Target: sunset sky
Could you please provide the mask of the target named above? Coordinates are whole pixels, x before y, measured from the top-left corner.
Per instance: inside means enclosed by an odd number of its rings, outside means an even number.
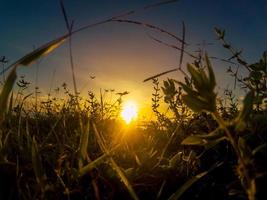
[[[79,89],[85,94],[89,90],[99,91],[99,89],[114,89],[118,92],[127,90],[131,92],[127,98],[134,99],[143,105],[149,105],[152,91],[151,83],[142,83],[144,79],[155,74],[174,68],[178,65],[179,57],[179,52],[157,43],[149,38],[149,34],[169,43],[177,42],[160,33],[136,25],[113,22],[88,29],[73,36],[73,44],[75,71]],[[182,21],[186,26],[186,41],[190,44],[187,49],[192,53],[200,47],[195,44],[204,41],[214,43],[206,48],[210,56],[216,56],[227,59],[230,55],[216,39],[213,28],[220,27],[226,30],[226,38],[238,49],[244,49],[243,55],[249,63],[257,60],[267,48],[267,28],[266,24],[267,14],[267,0],[261,0],[254,1],[248,0],[237,1],[229,0],[181,0],[174,3],[148,10],[140,10],[133,15],[128,16],[127,19],[136,20],[152,24],[163,28],[180,36],[182,31]],[[1,25],[0,38],[1,42],[0,49],[0,56],[6,56],[11,63],[33,49],[67,32],[59,2],[55,0],[1,0],[1,7],[0,17]],[[129,10],[137,9],[159,1],[151,0],[142,1],[138,0],[65,0],[64,4],[69,18],[74,20],[74,29],[92,23],[97,22],[122,13]],[[29,68],[20,68],[19,75],[26,75],[26,79],[32,81],[34,88],[36,71],[38,69],[38,85],[43,93],[47,94],[51,85],[53,89],[66,82],[72,90],[71,74],[68,53],[67,42],[51,54],[41,60],[38,68],[34,65]],[[228,64],[213,61],[214,67],[220,88],[224,88],[230,85],[231,78],[227,78],[225,74]],[[178,79],[183,77],[177,72],[169,76]],[[184,65],[192,60],[185,56]],[[97,76],[93,81],[90,76]]]

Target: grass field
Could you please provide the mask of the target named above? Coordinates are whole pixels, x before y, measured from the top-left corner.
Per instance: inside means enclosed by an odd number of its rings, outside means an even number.
[[[132,104],[124,113],[124,99],[129,92],[116,93],[114,99],[104,99],[103,95],[117,92],[107,90],[97,95],[89,91],[87,96],[81,96],[77,87],[72,58],[71,41],[69,44],[73,81],[58,87],[59,96],[48,95],[40,96],[37,88],[29,93],[25,91],[31,83],[27,82],[27,77],[17,77],[17,68],[29,65],[52,51],[65,42],[70,40],[72,35],[84,29],[72,30],[67,19],[63,4],[62,9],[69,32],[31,52],[9,66],[5,66],[5,79],[2,85],[0,99],[0,199],[94,199],[99,200],[110,199],[173,200],[177,199],[236,200],[266,200],[267,170],[267,117],[266,113],[267,79],[267,55],[265,51],[257,63],[247,63],[236,49],[230,45],[223,30],[216,28],[215,33],[222,46],[232,54],[231,60],[221,59],[225,64],[227,73],[235,79],[235,86],[240,88],[240,94],[244,94],[243,100],[239,101],[240,97],[231,90],[218,91],[216,77],[213,71],[212,60],[205,51],[195,56],[186,50],[184,35],[180,38],[158,27],[139,22],[114,18],[103,21],[104,24],[110,21],[141,25],[164,33],[180,42],[181,46],[163,44],[177,50],[180,54],[180,67],[147,78],[145,82],[151,82],[151,108],[155,120],[141,121],[137,119],[133,120],[137,112]],[[184,76],[183,80],[165,78],[161,81],[162,76],[177,71]],[[185,64],[187,68],[183,67],[183,54],[191,56],[195,62]],[[241,75],[237,72],[238,67],[242,67],[246,72]],[[162,107],[167,109],[168,113],[162,112]],[[230,62],[234,67],[227,69]],[[156,42],[163,43],[162,41],[152,38]]]

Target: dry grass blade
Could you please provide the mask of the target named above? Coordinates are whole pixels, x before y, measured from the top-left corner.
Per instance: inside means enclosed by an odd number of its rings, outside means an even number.
[[[168,47],[170,47],[177,50],[182,51],[182,49],[179,47],[175,45],[171,44],[169,44],[158,39],[150,35],[149,36],[150,38],[155,41]],[[183,51],[184,53],[193,58],[196,59],[199,57],[195,56],[192,54],[188,52],[183,49]]]
[[[179,69],[181,69],[183,60],[184,51],[185,37],[185,25],[183,21],[182,26],[182,38],[183,42],[181,44],[181,50],[179,64]]]
[[[145,6],[144,9],[149,9],[164,5],[176,2],[179,0],[166,0],[164,1],[163,1],[156,3]]]
[[[62,0],[60,0],[60,4],[63,15],[67,30],[68,30],[70,36],[69,37],[69,53],[70,63],[72,74],[73,83],[75,95],[79,94],[78,93],[76,81],[74,69],[74,65],[72,49],[72,39],[71,34],[73,26],[73,20],[70,25],[69,20],[70,19],[68,19],[66,10],[65,9],[64,4]]]
[[[211,56],[208,58],[221,61],[227,63],[235,65],[240,65],[238,63],[224,59],[213,56]]]
[[[170,32],[165,30],[166,29],[161,28],[157,26],[142,22],[133,20],[119,19],[111,19],[111,21],[116,22],[122,23],[126,23],[133,24],[146,27],[152,29],[156,30],[169,36],[182,43],[184,43],[184,41],[182,39]],[[188,45],[187,43],[184,44]]]
[[[131,10],[115,16],[113,17],[112,18],[112,19],[116,19],[129,16],[130,15],[134,14],[140,10],[146,10],[150,9],[164,5],[176,2],[179,0],[165,0],[167,1],[162,1],[152,4],[147,5],[139,9],[135,10]]]
[[[140,10],[152,9],[153,8],[166,4],[172,3],[178,1],[176,0],[168,0],[166,1],[162,1],[158,3],[157,3],[142,7],[141,9],[127,11],[122,13],[123,14],[114,15],[113,17],[94,23],[83,26],[71,32],[72,35],[79,32],[87,29],[90,28],[107,23],[114,21],[117,21],[118,18],[120,18],[128,16],[134,14]],[[173,34],[169,33],[167,33],[171,35]]]
[[[178,68],[174,68],[176,69],[169,70],[155,75],[144,80],[143,82],[147,82],[148,81],[159,77],[166,74],[179,70]]]
[[[64,5],[63,0],[60,0],[60,6],[63,14],[67,29],[70,30],[71,30],[69,22],[66,11]]]

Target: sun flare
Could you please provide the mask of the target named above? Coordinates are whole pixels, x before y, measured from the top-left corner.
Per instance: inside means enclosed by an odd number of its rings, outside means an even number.
[[[137,118],[137,116],[138,110],[137,105],[136,103],[132,101],[129,101],[125,103],[122,108],[121,115],[121,116],[126,123],[127,124],[128,124],[132,121]]]

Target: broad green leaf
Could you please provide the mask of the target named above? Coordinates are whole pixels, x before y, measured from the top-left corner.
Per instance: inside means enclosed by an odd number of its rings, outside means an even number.
[[[181,97],[183,98],[182,99],[187,106],[195,112],[207,111],[212,112],[213,112],[215,108],[212,102],[209,102],[205,99],[199,96],[185,95]]]
[[[204,70],[205,69],[197,68],[195,67],[189,64],[188,63],[187,68],[190,73],[195,87],[198,91],[198,92],[203,93],[209,93],[209,80]]]
[[[202,108],[205,103],[196,101],[195,102],[194,97],[188,95],[184,95],[183,97],[182,95],[182,99],[185,104],[191,109],[195,112],[201,112],[203,109]]]
[[[213,131],[205,135],[196,135],[206,140],[216,140],[224,137],[225,135],[223,131],[219,128],[218,128]]]
[[[210,92],[209,84],[209,80],[204,69],[202,68],[200,69],[199,70],[202,84],[196,85],[195,86],[201,93],[204,92]]]
[[[199,135],[193,135],[189,136],[183,140],[181,144],[186,145],[203,145],[208,147],[208,146],[212,145],[212,146],[220,142],[221,141],[226,139],[224,132],[219,129],[217,129],[208,134]]]
[[[187,94],[193,96],[197,96],[200,94],[192,89],[192,88],[185,84],[181,82],[177,82],[183,89],[186,93],[189,93]]]
[[[12,89],[14,84],[17,77],[16,70],[16,68],[13,68],[11,72],[9,74],[5,82],[2,90],[0,96],[0,122],[2,121],[6,110],[7,110],[7,104],[9,95]]]
[[[243,101],[243,107],[240,117],[242,119],[247,119],[248,116],[251,112],[253,108],[254,92],[252,91],[250,91],[246,96]]]
[[[195,87],[196,85],[198,86],[202,84],[202,79],[200,73],[195,67],[190,64],[187,64],[187,69],[192,77]]]
[[[209,76],[209,87],[211,91],[213,91],[216,85],[216,81],[215,76],[213,71],[212,66],[208,57],[208,56],[207,52],[205,55],[205,59],[208,70]]]
[[[246,96],[243,101],[243,107],[238,116],[235,120],[236,122],[236,130],[238,131],[242,131],[245,127],[246,120],[248,119],[249,115],[253,109],[254,92],[252,91],[250,91]]]
[[[203,145],[207,143],[205,140],[200,137],[192,135],[193,136],[189,136],[184,139],[181,143],[183,145]]]

